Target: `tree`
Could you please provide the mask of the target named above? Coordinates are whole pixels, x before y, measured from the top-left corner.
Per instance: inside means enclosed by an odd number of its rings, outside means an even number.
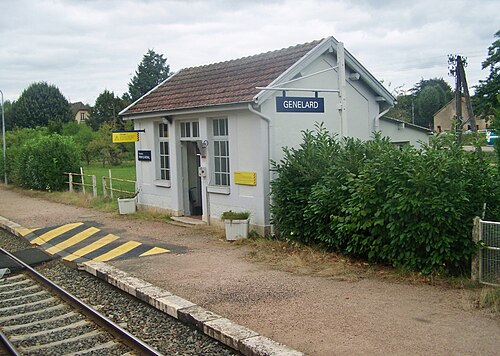
[[[92,151],[93,156],[101,160],[104,167],[105,163],[116,165],[120,163],[120,150],[118,146],[112,142],[112,130],[114,129],[112,125],[104,123],[99,129],[96,133],[95,137],[89,144],[88,149]]]
[[[91,111],[90,116],[87,122],[94,130],[98,130],[104,123],[110,124],[116,128],[123,128],[123,123],[121,119],[118,115],[119,112],[126,107],[127,103],[123,100],[116,96],[115,96],[114,92],[110,92],[106,88],[97,98],[94,106]]]
[[[476,113],[487,117],[495,115],[495,110],[499,110],[500,106],[498,96],[500,93],[500,30],[494,34],[496,39],[488,49],[488,56],[482,64],[482,69],[490,68],[490,72],[488,78],[485,80],[480,80],[476,88],[474,97],[472,98],[474,109]]]
[[[15,127],[23,127],[34,128],[40,126],[47,126],[49,122],[60,123],[69,122],[73,120],[70,104],[62,94],[59,89],[55,86],[46,82],[38,82],[32,84],[26,89],[22,93],[18,100],[14,102],[12,106],[11,121]]]
[[[97,133],[93,131],[89,126],[76,123],[78,122],[71,122],[66,124],[62,128],[62,135],[72,137],[76,144],[79,146],[82,158],[89,166],[94,154],[90,144],[96,137]]]
[[[403,93],[397,96],[397,103],[394,107],[387,115],[408,122],[413,122],[418,125],[426,127],[433,127],[433,116],[438,110],[449,102],[453,97],[453,93],[451,87],[445,82],[443,78],[433,78],[429,79],[422,79],[409,90],[409,94]]]
[[[129,95],[132,101],[134,101],[138,99],[170,76],[170,72],[169,65],[166,64],[167,59],[161,54],[157,54],[154,50],[148,48],[148,52],[144,56],[141,63],[139,64],[134,76],[128,85],[129,89]]]
[[[7,100],[5,101],[4,102],[4,112],[5,126],[5,130],[12,130],[13,128],[12,110],[13,103],[11,101]]]
[[[402,121],[411,122],[413,121],[413,114],[414,96],[410,94],[401,94],[396,97],[396,103],[394,107],[388,112],[388,116]]]
[[[427,86],[422,89],[417,96],[415,100],[415,124],[425,127],[433,127],[433,117],[435,113],[449,101],[442,87],[438,85],[434,85],[432,86]]]

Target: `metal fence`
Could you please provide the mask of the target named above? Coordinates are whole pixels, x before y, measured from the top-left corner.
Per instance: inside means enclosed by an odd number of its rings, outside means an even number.
[[[473,279],[477,279],[480,283],[497,286],[500,286],[500,222],[485,221],[477,219],[475,223],[476,227],[474,236],[474,240],[478,243],[480,247],[477,257],[473,263]],[[476,276],[474,276],[474,271],[476,270]]]

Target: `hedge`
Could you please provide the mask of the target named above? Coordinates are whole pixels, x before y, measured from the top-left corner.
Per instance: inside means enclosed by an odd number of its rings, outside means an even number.
[[[39,190],[58,191],[66,188],[67,176],[64,175],[65,172],[78,172],[80,164],[80,153],[78,147],[71,137],[65,137],[57,134],[38,137],[27,141],[17,150],[16,155],[11,157],[13,161],[12,174],[15,183],[27,188]]]
[[[319,244],[328,249],[339,251],[347,255],[359,257],[425,273],[442,272],[453,274],[462,274],[468,271],[472,254],[476,247],[471,239],[472,219],[483,214],[484,203],[488,200],[487,213],[489,219],[498,219],[500,194],[498,174],[485,160],[481,152],[466,152],[451,141],[452,137],[435,137],[431,144],[418,149],[408,146],[401,149],[391,144],[389,140],[378,135],[373,140],[365,142],[352,138],[339,141],[319,125],[315,132],[308,131],[303,133],[303,143],[296,149],[285,149],[283,159],[279,162],[273,162],[273,168],[277,173],[277,177],[271,184],[273,200],[271,210],[279,238],[298,241],[308,244]]]

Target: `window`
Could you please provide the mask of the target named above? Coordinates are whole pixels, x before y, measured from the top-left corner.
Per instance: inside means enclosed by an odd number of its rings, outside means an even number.
[[[162,180],[170,180],[170,171],[169,152],[168,129],[168,124],[160,123],[159,126],[159,157],[160,161],[159,170],[159,178]]]
[[[196,121],[192,122],[182,122],[180,123],[181,133],[181,138],[198,138],[199,136],[199,123]]]
[[[86,120],[85,113],[80,113],[80,121],[85,121]]]
[[[230,184],[229,150],[228,133],[228,118],[222,118],[220,119],[213,119],[213,131],[214,163],[215,185],[224,186],[229,186]]]

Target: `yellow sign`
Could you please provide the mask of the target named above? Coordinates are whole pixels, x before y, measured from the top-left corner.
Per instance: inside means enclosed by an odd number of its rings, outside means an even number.
[[[134,142],[139,141],[139,132],[113,132],[112,135],[112,142],[115,143],[119,143]]]
[[[257,181],[256,180],[256,172],[241,172],[237,171],[235,172],[234,173],[234,180],[236,184],[256,186]]]

